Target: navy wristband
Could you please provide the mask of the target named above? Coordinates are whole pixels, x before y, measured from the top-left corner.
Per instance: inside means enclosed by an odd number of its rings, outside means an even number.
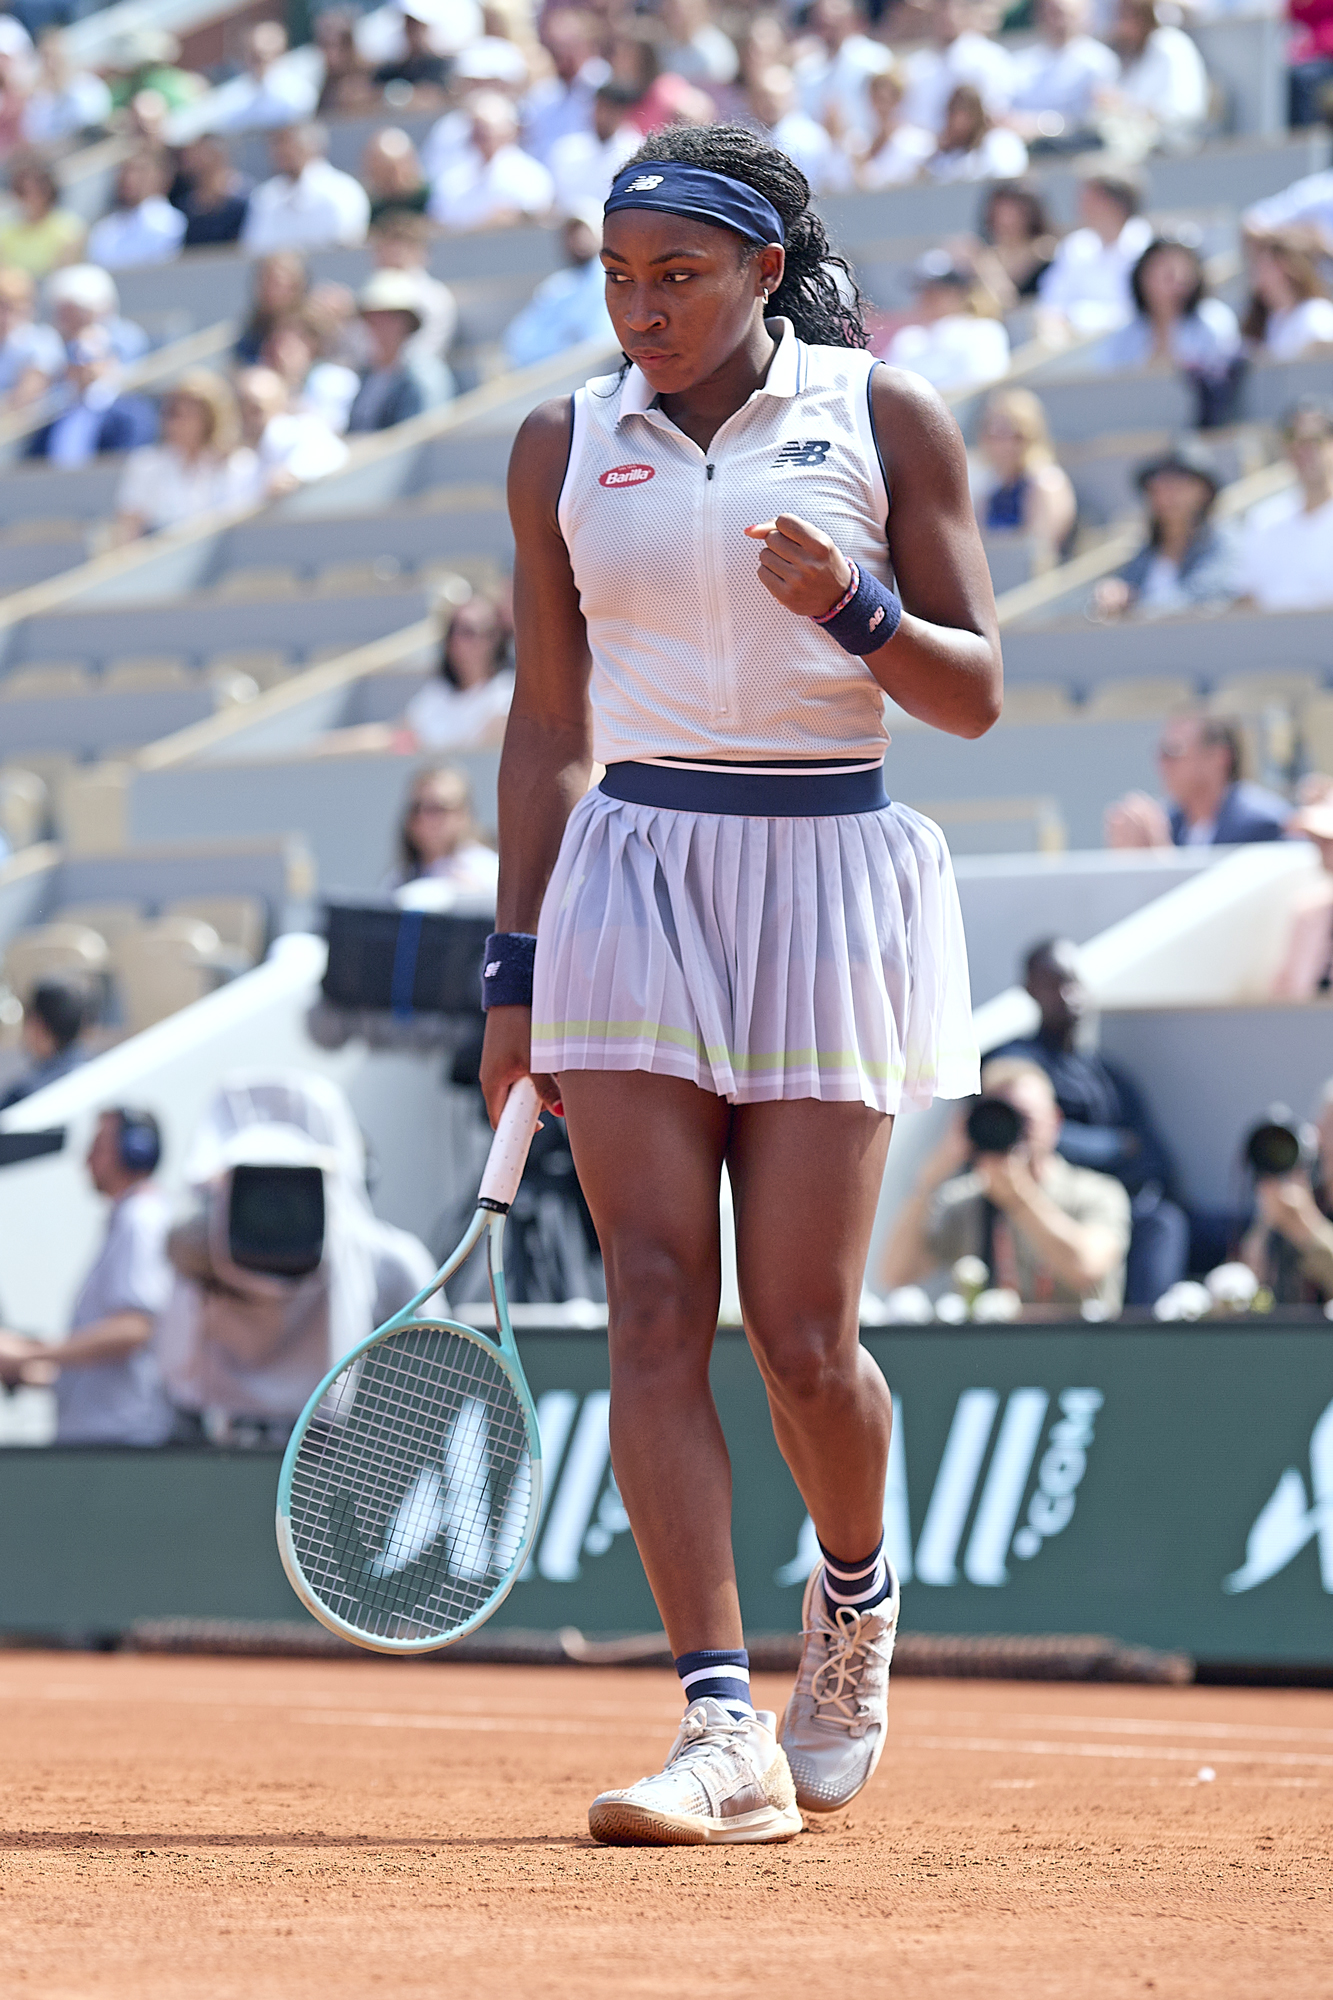
[[[503,933],[489,935],[484,950],[482,976],[482,1006],[484,1011],[494,1006],[512,1005],[531,1006],[533,991],[533,974],[536,940],[535,935],[520,933]]]
[[[902,616],[902,604],[897,594],[853,562],[852,579],[848,591],[831,612],[815,621],[850,654],[861,656],[873,653],[894,637]]]

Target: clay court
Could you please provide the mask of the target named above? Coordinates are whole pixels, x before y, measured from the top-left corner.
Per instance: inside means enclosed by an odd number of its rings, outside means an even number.
[[[4,1818],[0,1951],[7,1991],[42,1996],[150,1996],[533,1995],[803,1995],[815,1990],[943,1996],[1327,1996],[1333,1952],[1329,1849],[1333,1801],[1333,1693],[897,1679],[891,1695],[892,1742],[875,1782],[853,1808],[783,1847],[611,1851],[590,1844],[583,1815],[593,1792],[657,1766],[679,1707],[666,1672],[10,1653],[0,1660]],[[786,1683],[759,1679],[759,1699],[780,1704]]]

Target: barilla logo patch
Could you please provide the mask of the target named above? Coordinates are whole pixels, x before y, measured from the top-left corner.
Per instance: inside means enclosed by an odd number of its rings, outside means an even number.
[[[600,476],[598,483],[602,488],[615,488],[639,485],[652,479],[655,475],[655,468],[644,464],[635,463],[618,466],[607,471]]]

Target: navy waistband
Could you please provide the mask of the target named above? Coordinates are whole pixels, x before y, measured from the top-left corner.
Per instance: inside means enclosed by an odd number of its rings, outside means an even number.
[[[628,803],[708,814],[770,818],[829,816],[874,812],[890,803],[884,789],[882,767],[808,774],[793,770],[758,770],[751,768],[677,769],[661,764],[622,762],[609,766],[599,788],[608,796]]]

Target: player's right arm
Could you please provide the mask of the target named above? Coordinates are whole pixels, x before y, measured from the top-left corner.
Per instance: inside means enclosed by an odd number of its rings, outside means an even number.
[[[544,403],[527,417],[517,436],[509,464],[508,500],[516,547],[514,579],[516,682],[500,766],[498,807],[500,864],[496,931],[535,933],[543,896],[570,812],[586,790],[592,763],[588,687],[591,656],[569,555],[558,525],[557,508],[568,459],[573,415],[571,398]],[[529,1072],[531,1008],[493,1007],[487,1019],[480,1080],[493,1124],[513,1083]],[[536,1077],[538,1089],[548,1106],[559,1101],[554,1078]]]

